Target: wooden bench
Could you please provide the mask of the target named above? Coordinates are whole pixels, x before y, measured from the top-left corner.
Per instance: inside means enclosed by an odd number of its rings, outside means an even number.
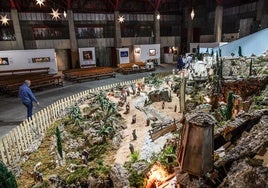
[[[64,76],[64,78],[71,81],[75,81],[80,82],[84,80],[95,79],[99,79],[105,77],[115,77],[116,75],[113,68],[109,67],[95,67],[91,68],[87,68],[79,69],[75,69],[63,72]]]
[[[63,86],[63,84],[62,77],[58,75],[52,75],[46,74],[48,75],[40,74],[33,74],[35,75],[30,74],[27,74],[23,75],[13,75],[11,79],[6,81],[0,81],[0,89],[1,93],[7,94],[12,96],[17,95],[19,88],[26,79],[31,80],[31,88],[34,90],[41,90],[45,88],[46,87],[53,86],[51,87],[59,86]]]
[[[0,74],[1,76],[6,75],[23,74],[36,73],[41,73],[48,74],[49,72],[50,67],[49,69],[49,67],[46,67],[42,68],[37,68],[23,69],[7,70],[0,71]]]
[[[118,67],[117,71],[123,74],[138,73],[148,71],[152,71],[156,69],[147,69],[146,64],[145,62],[136,62],[134,63],[129,63],[119,64]],[[135,67],[137,66],[138,68]]]

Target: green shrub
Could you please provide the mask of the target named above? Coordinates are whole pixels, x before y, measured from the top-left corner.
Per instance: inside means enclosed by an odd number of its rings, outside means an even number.
[[[136,188],[140,188],[144,187],[144,178],[142,174],[137,174],[139,173],[135,170],[132,170],[129,176],[130,187],[131,186],[132,186]]]
[[[134,151],[131,155],[131,163],[136,163],[134,162],[138,161],[139,157],[139,152],[138,151]]]
[[[0,160],[0,187],[3,188],[16,188],[18,187],[17,184],[15,177],[7,168]]]
[[[58,152],[62,159],[63,156],[62,145],[62,143],[61,134],[59,129],[60,128],[56,127],[56,131],[57,143],[57,148]]]

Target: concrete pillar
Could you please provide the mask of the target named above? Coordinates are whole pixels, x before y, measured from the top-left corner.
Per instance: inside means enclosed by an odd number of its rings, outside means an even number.
[[[191,19],[191,15],[190,15],[191,13],[188,8],[188,12],[186,9],[187,13],[186,14],[188,19],[186,20],[188,20],[187,35],[187,51],[190,52],[191,52],[190,46],[190,42],[191,44],[193,41],[193,20]]]
[[[268,6],[267,5],[267,3],[266,1],[266,5],[265,5],[265,1],[263,0],[258,0],[257,5],[257,10],[256,21],[261,21],[264,11],[264,8],[267,8],[264,6]]]
[[[121,48],[122,46],[121,31],[121,27],[119,21],[118,23],[119,11],[114,11],[114,18],[115,30],[114,45],[116,48]]]
[[[72,68],[76,68],[79,67],[79,63],[78,46],[76,36],[74,23],[73,14],[72,10],[67,10],[67,16],[69,28],[70,41],[71,49],[71,56]]]
[[[221,42],[222,32],[222,24],[223,10],[223,6],[221,5],[217,5],[215,12],[215,17],[214,30],[215,42]]]
[[[12,8],[11,11],[11,19],[13,23],[13,26],[15,33],[17,46],[16,47],[17,50],[23,50],[24,48],[24,46],[22,36],[20,24],[19,20],[18,15],[17,9]]]
[[[160,44],[160,19],[157,19],[157,15],[159,15],[159,12],[156,11],[154,14],[154,43],[156,44]]]

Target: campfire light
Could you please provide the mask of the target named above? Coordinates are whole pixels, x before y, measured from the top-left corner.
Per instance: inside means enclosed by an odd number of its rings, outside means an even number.
[[[148,182],[146,188],[157,187],[165,182],[165,179],[168,175],[167,171],[161,166],[161,164],[156,163],[151,169],[148,175],[149,179],[148,177]]]

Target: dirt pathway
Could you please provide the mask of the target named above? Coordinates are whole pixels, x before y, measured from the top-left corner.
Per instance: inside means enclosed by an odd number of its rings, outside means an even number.
[[[148,140],[149,134],[148,132],[151,128],[151,126],[146,126],[146,114],[143,112],[135,108],[134,106],[137,102],[139,96],[134,96],[132,95],[127,97],[127,102],[131,103],[130,104],[130,113],[128,114],[123,114],[125,110],[125,104],[123,107],[122,116],[126,119],[127,124],[127,128],[122,132],[123,138],[119,148],[115,156],[115,163],[118,163],[123,165],[126,161],[130,161],[130,155],[131,153],[129,147],[129,143],[133,144],[134,148],[134,150],[139,152],[141,154],[141,150],[146,142],[148,145]],[[181,113],[178,113],[179,107],[179,99],[176,95],[172,93],[172,102],[165,102],[165,107],[166,108],[162,109],[162,102],[156,102],[150,105],[150,108],[153,108],[160,113],[161,113],[162,116],[166,116],[166,119],[170,119],[171,120],[176,119],[181,119]],[[135,129],[136,129],[137,140],[133,140],[132,132],[134,128]],[[136,123],[132,125],[132,117],[135,113],[136,115]],[[177,106],[177,112],[174,112],[174,108],[176,104]],[[155,142],[156,142],[157,145],[157,139]],[[145,91],[149,91],[147,90],[145,89]],[[161,142],[163,142],[162,139]]]

